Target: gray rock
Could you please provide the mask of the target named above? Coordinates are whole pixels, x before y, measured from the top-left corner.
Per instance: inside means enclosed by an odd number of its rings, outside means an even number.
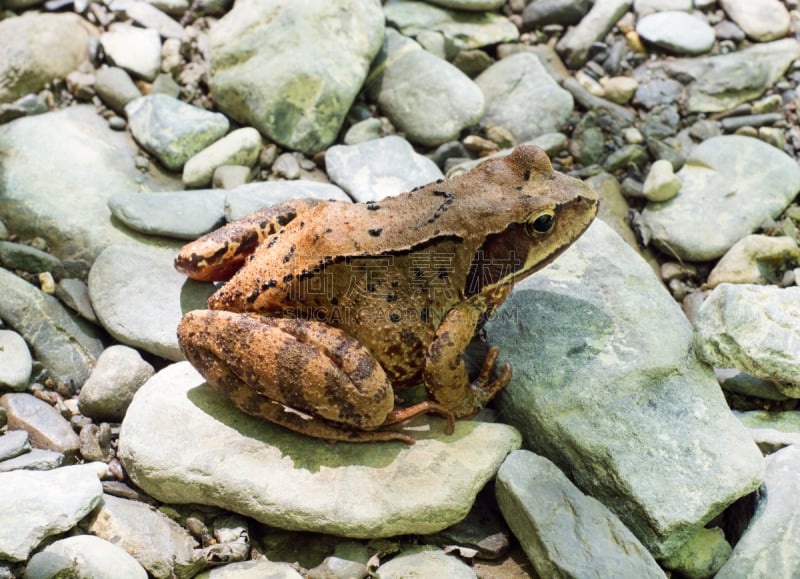
[[[154,80],[161,68],[161,40],[157,30],[117,24],[100,36],[100,42],[107,57],[114,65],[124,69],[136,77],[150,81]]]
[[[652,556],[615,514],[597,500],[584,494],[549,460],[528,451],[521,450],[510,453],[498,472],[496,486],[497,499],[502,513],[540,577],[666,577]]]
[[[770,454],[785,447],[793,445],[800,446],[800,411],[751,411],[743,412],[733,411],[735,415],[749,431],[754,440],[764,454]]]
[[[380,119],[376,118],[369,118],[352,125],[347,131],[343,139],[344,145],[356,145],[371,140],[377,139],[381,137],[382,129],[382,123]]]
[[[668,556],[723,509],[758,486],[763,472],[762,456],[740,424],[732,416],[711,370],[696,360],[692,352],[692,330],[682,311],[646,262],[598,219],[578,241],[552,264],[519,284],[486,326],[489,343],[500,348],[500,363],[511,362],[515,376],[497,402],[503,419],[519,428],[529,449],[550,459],[571,476],[577,486],[612,509],[657,558]]]
[[[36,359],[43,364],[54,379],[62,379],[77,384],[82,384],[88,376],[103,347],[97,329],[74,316],[59,301],[4,269],[0,269],[0,284],[3,288],[3,297],[0,301],[0,317],[23,337],[30,346]]]
[[[571,93],[576,100],[589,110],[595,110],[610,115],[621,128],[632,126],[634,122],[635,117],[631,111],[624,107],[608,100],[594,95],[580,85],[576,79],[569,77],[562,82],[562,86]]]
[[[720,0],[720,4],[730,18],[751,38],[759,42],[766,42],[786,36],[789,30],[791,21],[789,12],[784,4],[778,0],[762,0],[756,3],[746,0]]]
[[[392,29],[386,29],[386,47],[374,65],[367,83],[368,93],[397,128],[411,141],[428,146],[435,146],[458,137],[462,129],[480,120],[484,110],[484,98],[478,86],[456,67],[426,51],[417,43]]]
[[[721,579],[756,577],[773,577],[790,578],[796,576],[800,563],[800,554],[794,547],[800,539],[795,522],[800,514],[800,446],[793,445],[766,457],[766,480],[759,494],[756,510],[745,532],[736,545],[731,556],[715,577]]]
[[[505,0],[430,0],[430,4],[434,4],[455,10],[476,11],[482,11],[495,10],[501,7],[505,4]]]
[[[37,92],[55,78],[63,78],[89,59],[88,45],[91,38],[97,35],[96,29],[78,15],[69,13],[54,14],[27,12],[20,16],[0,21],[0,75],[0,103],[11,102],[24,95]]]
[[[36,274],[46,272],[51,272],[59,270],[61,263],[59,259],[48,253],[31,246],[7,241],[0,241],[0,262],[6,269],[13,270],[20,270],[29,273]]]
[[[170,74],[164,73],[160,73],[151,86],[151,94],[162,94],[174,98],[178,98],[181,91],[181,87],[173,78]]]
[[[97,316],[105,329],[120,342],[171,360],[184,359],[177,342],[176,329],[183,312],[205,307],[205,302],[214,289],[213,284],[205,284],[188,279],[174,269],[173,262],[179,247],[157,247],[140,244],[114,244],[107,249],[96,259],[89,276],[89,289],[91,301]]]
[[[45,472],[23,471],[0,473],[0,557],[13,561],[23,561],[43,539],[69,530],[102,501],[102,489],[99,476],[106,466],[93,463],[82,465],[68,466]]]
[[[252,168],[239,165],[218,166],[214,171],[212,178],[212,188],[223,190],[233,189],[242,185],[246,184],[251,181]]]
[[[695,347],[698,356],[710,364],[724,368],[735,367],[759,378],[773,381],[782,393],[791,397],[800,398],[800,369],[795,362],[800,353],[800,311],[795,307],[800,297],[800,286],[786,287],[723,283],[714,289],[698,311],[695,323]]]
[[[261,136],[254,128],[246,127],[234,131],[199,152],[186,162],[183,171],[183,183],[188,187],[201,187],[206,185],[210,182],[215,169],[227,165],[241,165],[249,167],[253,167],[258,160],[262,144]]]
[[[785,39],[766,43],[754,44],[744,49],[727,54],[709,57],[651,61],[634,70],[634,78],[641,84],[650,84],[659,78],[663,82],[669,81],[673,89],[683,84],[688,87],[688,112],[718,112],[728,110],[758,97],[781,78],[790,64],[800,56],[800,44],[793,39]]]
[[[590,9],[590,0],[532,0],[525,8],[522,14],[523,30],[530,30],[550,24],[572,25],[578,23]]]
[[[725,538],[724,532],[718,527],[700,529],[696,535],[680,548],[678,552],[671,557],[661,561],[662,566],[679,574],[687,579],[703,579],[712,577],[716,574],[731,555],[732,548]]]
[[[131,101],[125,108],[130,130],[137,142],[145,149],[157,157],[165,167],[173,171],[179,171],[189,159],[208,146],[223,137],[228,130],[229,122],[224,115],[205,110],[164,95],[154,94]]]
[[[164,38],[174,38],[181,39],[184,33],[183,26],[164,12],[155,6],[145,1],[136,0],[125,4],[125,12],[127,17],[146,29],[154,29]]]
[[[137,350],[121,345],[113,345],[106,349],[99,357],[95,368],[82,388],[79,397],[80,410],[83,415],[98,419],[104,419],[119,422],[123,419],[126,411],[136,392],[154,373],[153,367],[142,359]]]
[[[46,471],[52,470],[62,466],[66,457],[63,453],[55,451],[33,448],[30,451],[13,458],[8,459],[0,462],[0,472],[9,472],[17,470]]]
[[[523,52],[504,58],[479,75],[475,82],[482,89],[486,102],[486,109],[482,121],[483,125],[498,125],[510,130],[518,142],[523,142],[547,133],[556,132],[563,128],[572,112],[574,102],[571,94],[557,85],[533,53]]]
[[[601,41],[617,22],[629,9],[633,0],[596,0],[589,12],[578,25],[568,31],[557,44],[557,50],[570,68],[579,68],[586,60],[589,49],[594,42]]]
[[[80,280],[71,278],[64,278],[58,281],[55,292],[55,296],[66,306],[88,321],[96,323],[97,319],[92,308],[88,293],[88,288],[84,282]]]
[[[376,572],[376,576],[380,579],[402,579],[414,577],[446,577],[450,579],[476,579],[477,575],[471,568],[457,558],[447,554],[440,549],[427,546],[421,546],[406,550],[380,566]]]
[[[385,197],[408,191],[415,187],[424,185],[444,176],[432,160],[416,153],[407,140],[397,136],[390,136],[354,145],[336,145],[326,151],[326,169],[331,179],[358,202],[377,201]]]
[[[734,135],[726,135],[704,141],[691,152],[684,166],[677,174],[683,185],[677,196],[663,203],[649,204],[641,214],[641,223],[649,229],[655,244],[669,253],[690,261],[704,261],[719,257],[740,239],[758,228],[765,219],[777,216],[788,206],[800,189],[800,170],[791,157],[758,139]],[[709,215],[715,215],[712,224],[705,217]]]
[[[228,401],[205,384],[202,378],[187,362],[166,367],[140,389],[129,408],[121,429],[119,456],[130,478],[149,494],[165,502],[212,504],[279,528],[330,533],[350,537],[385,537],[399,534],[436,532],[465,517],[479,489],[491,478],[505,455],[520,444],[516,431],[505,425],[458,420],[454,435],[444,435],[442,419],[421,416],[414,424],[430,424],[430,432],[414,431],[418,443],[412,446],[393,443],[347,444],[333,445],[242,414]],[[201,447],[195,443],[199,436],[206,441]],[[423,480],[425,492],[418,492]],[[152,424],[163,425],[155,431]]]
[[[447,46],[454,54],[460,51],[509,42],[516,42],[519,37],[519,31],[509,19],[499,14],[491,12],[472,13],[448,10],[423,2],[408,0],[389,2],[384,8],[387,23],[407,36],[416,37],[425,31],[433,31],[442,35]]]
[[[127,552],[156,579],[169,579],[175,577],[191,577],[208,565],[196,549],[197,543],[186,530],[164,514],[141,502],[119,498],[107,494],[103,496],[102,507],[93,514],[87,530],[94,535],[113,543]]]
[[[666,160],[658,160],[653,163],[647,175],[643,188],[643,193],[646,199],[652,202],[663,202],[672,198],[677,194],[681,187],[681,181],[674,175],[672,164]]]
[[[336,185],[305,180],[295,181],[274,181],[253,183],[244,185],[227,192],[225,212],[227,221],[230,222],[245,216],[263,207],[291,199],[302,198],[311,198],[325,200],[332,199],[346,201],[352,201],[348,195]]]
[[[715,373],[720,384],[723,389],[728,392],[743,394],[743,395],[770,400],[784,401],[789,398],[780,392],[774,382],[761,379],[735,369],[716,369]]]
[[[274,579],[302,579],[302,577],[289,563],[274,562],[262,559],[258,560],[246,561],[233,563],[205,571],[196,576],[195,579],[261,579],[265,578]]]
[[[113,215],[128,227],[142,233],[186,240],[192,240],[220,226],[224,220],[225,191],[207,190],[157,193],[136,193],[128,192],[115,194],[109,200],[109,207]]]
[[[674,11],[691,12],[693,8],[693,4],[692,0],[634,0],[633,5],[634,12],[641,18],[649,14],[666,11]]]
[[[21,391],[27,388],[32,369],[32,359],[25,340],[15,332],[7,330],[0,330],[0,388]]]
[[[11,430],[0,436],[0,461],[5,461],[30,451],[31,449],[29,434],[23,430]]]
[[[118,67],[103,67],[96,72],[96,78],[94,87],[97,94],[107,106],[120,114],[124,114],[125,108],[128,103],[142,96],[138,88],[125,70]]]
[[[137,561],[122,548],[110,542],[91,535],[78,535],[56,541],[34,555],[26,565],[25,579],[49,579],[59,576],[58,572],[72,572],[78,577],[90,577],[94,579],[147,579],[147,572]]]
[[[349,109],[364,81],[370,63],[380,48],[384,30],[384,22],[379,3],[374,0],[345,1],[341,0],[248,0],[237,2],[232,10],[212,26],[209,34],[211,53],[210,89],[219,108],[242,124],[253,126],[270,139],[286,147],[312,155],[334,142]]]
[[[80,259],[90,262],[111,242],[129,239],[129,235],[113,223],[107,204],[108,198],[117,191],[179,190],[180,185],[152,172],[145,175],[136,169],[134,159],[139,150],[126,134],[113,132],[92,106],[80,105],[55,112],[16,120],[0,127],[0,150],[16,152],[0,158],[0,217],[13,225],[13,231],[23,238],[42,237],[47,240],[51,253],[61,259]]]
[[[11,393],[0,396],[0,404],[4,409],[7,415],[7,425],[10,430],[24,430],[28,432],[32,446],[37,448],[59,452],[69,455],[74,453],[79,447],[79,441],[69,422],[52,406],[28,393]]]
[[[636,27],[636,32],[646,41],[677,54],[683,54],[696,55],[706,53],[713,47],[715,40],[714,30],[706,22],[685,12],[677,11],[664,11],[649,15],[639,20]]]
[[[776,283],[780,281],[784,272],[800,259],[800,248],[793,237],[784,236],[774,237],[757,234],[752,234],[742,238],[733,245],[723,256],[710,272],[706,286],[712,289],[723,283],[755,284]]]

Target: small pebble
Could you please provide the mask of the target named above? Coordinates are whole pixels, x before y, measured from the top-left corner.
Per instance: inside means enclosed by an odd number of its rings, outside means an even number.
[[[681,180],[674,174],[672,165],[669,161],[663,160],[658,160],[653,163],[644,183],[643,192],[645,198],[652,202],[663,202],[672,198],[677,194],[681,187]]]
[[[709,274],[707,284],[709,288],[714,288],[722,283],[755,284],[774,282],[786,267],[800,258],[800,250],[796,241],[792,238],[784,236],[778,237],[771,237],[764,235],[753,234],[743,238],[731,247],[719,261]]]
[[[212,187],[216,189],[224,189],[229,190],[250,182],[251,178],[251,171],[250,167],[238,165],[226,165],[215,168],[212,178]]]
[[[294,154],[290,153],[283,153],[277,157],[275,161],[272,165],[272,173],[277,177],[283,178],[287,180],[295,180],[300,178],[300,166]]]

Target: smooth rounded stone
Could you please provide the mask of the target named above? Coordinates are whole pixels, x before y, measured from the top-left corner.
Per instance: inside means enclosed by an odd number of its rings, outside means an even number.
[[[202,552],[196,549],[197,543],[185,529],[164,514],[141,502],[117,497],[105,494],[102,501],[102,506],[94,513],[89,521],[87,532],[113,543],[130,554],[156,579],[170,579],[174,577],[191,577],[208,565],[203,559]]]
[[[633,0],[595,0],[589,12],[583,17],[578,25],[568,31],[557,44],[557,49],[567,65],[571,68],[579,68],[587,59],[589,50],[593,43],[601,41],[617,22],[630,8]]]
[[[759,42],[765,42],[784,37],[789,31],[791,20],[789,12],[783,2],[776,0],[760,0],[756,2],[749,0],[720,0],[720,5],[731,19],[751,38]]]
[[[713,47],[715,40],[715,34],[714,29],[701,19],[685,12],[677,11],[665,11],[652,14],[640,19],[636,26],[636,31],[642,39],[668,51],[678,54],[699,55],[707,52]]]
[[[376,572],[377,576],[381,579],[404,579],[412,577],[446,577],[450,579],[476,579],[477,575],[471,568],[456,557],[446,554],[443,550],[428,546],[412,547],[401,553],[379,567]]]
[[[764,486],[758,497],[756,510],[747,528],[733,550],[732,555],[716,575],[715,579],[730,579],[748,577],[794,577],[800,567],[800,552],[795,548],[800,539],[796,522],[800,514],[800,446],[792,445],[766,457],[766,478]]]
[[[565,125],[572,112],[574,103],[572,95],[555,82],[535,55],[526,51],[504,58],[483,72],[475,81],[482,91],[486,101],[486,108],[481,124],[486,125],[493,124],[508,128],[519,143],[547,133],[557,132]]]
[[[405,36],[416,37],[425,31],[439,32],[444,38],[445,44],[455,52],[515,41],[519,39],[519,30],[507,17],[491,12],[472,13],[461,11],[453,11],[423,2],[402,0],[389,3],[383,7],[387,24],[400,31]]]
[[[774,382],[768,380],[764,380],[733,368],[727,369],[715,369],[715,373],[720,384],[723,390],[748,396],[770,400],[784,401],[789,398],[780,392]]]
[[[30,451],[31,449],[29,434],[23,430],[11,430],[0,436],[0,461],[5,461]]]
[[[800,351],[800,286],[786,287],[723,283],[714,289],[698,311],[695,323],[695,350],[699,358],[714,366],[724,368],[737,368],[759,378],[773,381],[782,393],[793,398],[800,398],[800,367],[796,364]]]
[[[296,156],[291,153],[283,153],[278,156],[272,165],[272,174],[278,177],[289,180],[295,180],[300,178],[301,172],[300,164]]]
[[[85,319],[96,324],[97,320],[88,295],[88,287],[82,280],[71,278],[62,278],[56,286],[55,295],[59,301]]]
[[[8,459],[0,462],[0,472],[9,472],[17,470],[48,471],[55,469],[63,465],[66,457],[64,453],[48,450],[33,448],[30,451],[13,458]]]
[[[242,124],[253,126],[272,141],[307,154],[314,154],[334,142],[350,107],[361,88],[372,60],[380,49],[384,32],[384,19],[378,3],[373,0],[239,0],[224,17],[212,25],[209,34],[211,65],[208,82],[218,108]]]
[[[485,326],[489,343],[500,348],[500,363],[511,363],[515,376],[496,402],[502,419],[520,430],[528,448],[554,462],[585,492],[611,508],[657,559],[671,554],[700,528],[738,498],[759,487],[763,471],[762,457],[746,430],[732,416],[712,371],[692,355],[692,329],[681,309],[648,264],[602,221],[596,220],[584,234],[552,264],[519,283]]]
[[[386,29],[386,47],[375,64],[367,82],[368,93],[378,104],[381,110],[391,121],[393,125],[411,141],[428,146],[434,146],[458,138],[462,129],[479,121],[484,111],[484,97],[477,85],[455,66],[423,49],[419,44],[392,29]]]
[[[37,273],[57,271],[60,267],[61,263],[59,259],[48,253],[31,246],[7,241],[0,241],[0,263],[6,268],[10,270],[20,270],[28,273],[39,274]]]
[[[540,577],[666,577],[650,553],[613,512],[597,500],[583,493],[548,459],[526,450],[511,452],[499,469],[496,481],[497,500],[504,517]]]
[[[176,328],[184,312],[204,308],[207,299],[215,289],[213,285],[188,279],[174,269],[173,262],[179,247],[159,247],[140,244],[114,244],[105,250],[96,260],[89,274],[89,293],[96,315],[105,329],[120,342],[171,360],[184,359],[177,341]]]
[[[146,193],[128,192],[114,194],[109,200],[109,207],[113,215],[129,228],[142,233],[186,240],[192,240],[219,227],[224,220],[225,192],[216,190],[186,191]]]
[[[20,16],[0,21],[0,75],[0,103],[12,102],[26,94],[39,92],[49,82],[56,78],[63,78],[89,59],[89,41],[98,34],[96,29],[80,16],[70,13],[51,14],[47,13],[26,12]]]
[[[15,561],[26,560],[33,549],[49,536],[62,533],[72,528],[86,515],[102,502],[102,486],[98,476],[105,470],[105,465],[91,463],[82,465],[68,466],[45,472],[23,471],[0,473],[0,558]]]
[[[0,330],[0,388],[21,391],[26,390],[32,371],[32,359],[25,340],[18,333],[7,330]]]
[[[617,76],[605,79],[601,79],[601,85],[604,90],[605,97],[615,103],[624,105],[628,103],[636,93],[639,86],[638,82],[634,78],[625,76]]]
[[[643,194],[648,201],[655,202],[663,202],[672,198],[677,194],[681,187],[681,180],[674,174],[672,164],[666,160],[657,160],[652,164],[644,183],[643,188]]]
[[[303,198],[309,198],[325,200],[353,201],[339,186],[328,183],[323,183],[306,180],[297,180],[295,181],[273,181],[252,183],[240,186],[227,192],[226,197],[225,215],[228,222],[239,219],[261,208],[292,199]]]
[[[279,528],[329,533],[345,537],[370,538],[433,533],[459,521],[467,514],[479,489],[491,478],[507,453],[519,446],[518,433],[507,425],[458,420],[454,435],[444,435],[444,420],[422,416],[413,424],[431,428],[412,432],[418,441],[412,446],[396,443],[334,444],[304,436],[239,412],[228,400],[210,388],[188,363],[182,362],[161,370],[139,390],[124,419],[120,435],[119,457],[132,481],[149,494],[165,502],[215,505]],[[152,424],[161,424],[163,428],[154,431]],[[426,492],[418,492],[422,483]]]
[[[671,11],[691,12],[694,6],[692,0],[634,0],[633,5],[633,10],[640,18],[656,12]]]
[[[154,30],[118,24],[113,26],[111,30],[102,34],[100,38],[100,43],[107,57],[114,65],[124,69],[136,77],[151,81],[155,79],[161,68],[161,40],[158,31]]]
[[[715,575],[731,555],[732,548],[725,538],[724,532],[718,526],[710,529],[703,528],[674,555],[661,561],[661,565],[665,568],[678,573],[680,577],[688,579],[706,579]]]
[[[151,86],[151,94],[163,94],[175,98],[179,97],[181,89],[180,85],[176,82],[170,74],[164,73],[160,73]]]
[[[534,0],[527,5],[522,13],[523,30],[532,30],[536,28],[552,24],[568,25],[577,24],[589,10],[591,4],[590,0]]]
[[[792,201],[800,189],[800,169],[791,157],[758,139],[734,135],[726,135],[704,141],[691,152],[684,166],[677,174],[683,185],[677,196],[663,203],[649,204],[641,213],[641,223],[650,230],[654,243],[664,251],[689,261],[705,261],[720,257],[740,239],[756,230],[765,219],[779,215]],[[708,215],[715,216],[712,224],[707,219]]]
[[[778,281],[790,263],[796,263],[800,257],[800,249],[795,239],[787,236],[773,237],[765,235],[752,234],[744,237],[735,243],[723,256],[711,271],[707,281],[707,286],[712,289],[723,283],[752,284],[768,283]]]
[[[81,389],[79,399],[81,413],[92,418],[120,422],[124,417],[126,411],[136,392],[154,373],[153,367],[145,361],[135,349],[122,345],[113,345],[106,349],[99,357],[95,368]]]
[[[125,108],[130,130],[133,136],[142,147],[157,157],[164,166],[173,171],[179,171],[189,159],[225,135],[229,127],[229,120],[223,115],[193,106],[166,95],[152,94],[130,102]]]
[[[26,579],[49,579],[60,576],[59,573],[75,573],[80,577],[90,577],[94,579],[147,579],[147,572],[136,560],[124,550],[108,541],[89,535],[78,535],[56,541],[34,555],[27,563],[25,573]]]
[[[103,344],[96,328],[74,316],[56,299],[23,280],[7,270],[0,268],[0,285],[3,289],[3,297],[0,301],[0,318],[24,338],[36,358],[54,379],[67,381],[77,385],[82,384],[88,376],[97,358],[103,350]]]
[[[54,407],[30,394],[26,393],[11,393],[0,396],[0,405],[5,409],[7,416],[7,425],[10,430],[24,430],[28,432],[32,446],[38,448],[72,455],[79,448],[79,439],[69,423]]]
[[[185,163],[183,170],[183,183],[188,187],[192,188],[206,186],[210,181],[216,168],[226,165],[241,165],[249,167],[253,167],[258,160],[262,144],[261,136],[255,128],[246,127],[233,131],[196,154]]]
[[[222,190],[233,189],[239,186],[246,184],[251,181],[251,175],[252,171],[250,167],[238,165],[227,165],[215,168],[212,178],[212,188]]]
[[[125,12],[127,17],[146,29],[155,29],[161,37],[181,39],[184,33],[184,29],[182,25],[158,8],[150,3],[145,1],[134,0],[125,5]]]
[[[130,102],[142,96],[138,88],[125,70],[119,67],[104,67],[97,70],[94,88],[97,94],[103,101],[106,105],[119,114],[124,114],[125,106]]]
[[[235,562],[208,570],[196,575],[194,579],[261,579],[265,578],[274,579],[302,579],[302,576],[289,563],[274,562],[263,559],[258,560]]]
[[[343,139],[344,145],[354,145],[380,138],[382,130],[382,124],[379,118],[369,118],[352,125],[347,131]]]
[[[15,152],[0,158],[0,218],[14,224],[13,231],[23,238],[42,237],[47,241],[51,253],[62,260],[78,259],[90,262],[108,245],[131,237],[113,223],[107,201],[114,192],[178,189],[181,185],[153,171],[144,174],[137,170],[134,161],[138,149],[127,134],[112,131],[104,119],[95,113],[94,106],[80,105],[54,112],[19,119],[0,127],[0,150]]]
[[[336,145],[326,151],[326,169],[331,180],[339,186],[358,202],[377,201],[385,197],[408,191],[415,187],[424,185],[443,177],[442,173],[433,161],[415,152],[412,146],[403,138],[396,136],[390,136],[355,145]]]
[[[487,11],[496,10],[502,7],[506,2],[506,0],[430,0],[430,3],[454,10],[477,11]]]

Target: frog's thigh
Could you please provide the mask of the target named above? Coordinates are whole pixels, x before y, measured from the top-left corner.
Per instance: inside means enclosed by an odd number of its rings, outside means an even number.
[[[271,318],[257,315],[208,310],[198,310],[185,315],[178,329],[179,341],[186,357],[203,375],[209,383],[235,401],[241,401],[253,393],[299,411],[356,429],[371,430],[381,425],[394,407],[393,390],[378,362],[360,343],[346,333],[322,323],[302,320]]]

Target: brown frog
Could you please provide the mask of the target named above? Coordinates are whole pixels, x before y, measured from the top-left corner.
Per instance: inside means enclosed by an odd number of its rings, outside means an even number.
[[[398,440],[413,443],[411,436],[386,428],[425,411],[448,417],[448,432],[452,432],[454,418],[470,417],[509,382],[512,370],[506,364],[494,381],[490,377],[499,351],[490,348],[477,379],[469,379],[462,354],[482,323],[508,295],[514,282],[544,267],[575,241],[594,219],[599,201],[595,193],[580,181],[554,171],[545,152],[533,146],[519,146],[507,157],[484,161],[464,174],[376,202],[354,204],[335,201],[294,200],[265,208],[186,245],[175,260],[177,269],[200,281],[229,280],[208,301],[209,310],[190,311],[179,324],[178,337],[185,356],[211,384],[245,412],[305,434],[329,440],[361,441]],[[412,406],[395,409],[395,392],[424,381],[429,400]]]

